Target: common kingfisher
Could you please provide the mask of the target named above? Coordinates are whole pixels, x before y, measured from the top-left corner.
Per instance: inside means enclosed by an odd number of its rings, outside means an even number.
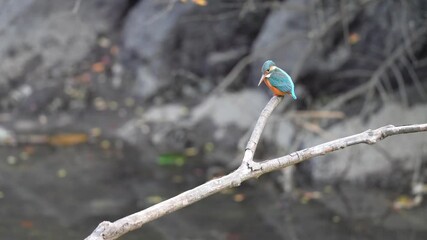
[[[276,96],[283,96],[287,94],[291,95],[294,100],[297,99],[294,90],[294,84],[290,76],[283,70],[276,66],[275,62],[268,60],[262,65],[262,75],[258,85],[259,86],[263,81]]]

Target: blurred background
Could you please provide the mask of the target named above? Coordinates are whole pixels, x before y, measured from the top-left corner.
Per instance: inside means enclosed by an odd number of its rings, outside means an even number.
[[[264,0],[0,0],[0,239],[84,239],[103,219],[112,221],[161,201],[213,178],[226,174],[239,166],[245,144],[260,112],[272,95],[264,84],[257,88],[262,62],[272,59],[292,76],[296,86],[297,102],[286,96],[269,120],[257,150],[256,159],[265,160],[341,137],[390,124],[427,123],[427,0]],[[373,146],[356,146],[302,163],[246,183],[238,188],[225,191],[147,225],[121,239],[218,239],[233,240],[256,239],[427,239],[427,205],[423,195],[427,192],[427,134],[393,136]]]

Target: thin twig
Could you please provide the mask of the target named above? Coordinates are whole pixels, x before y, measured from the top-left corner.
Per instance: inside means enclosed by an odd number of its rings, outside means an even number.
[[[398,66],[397,65],[393,65],[391,68],[392,71],[397,81],[400,95],[402,101],[404,106],[408,106],[409,105],[408,102],[409,102],[405,85],[405,81],[403,76],[400,70],[398,70]]]
[[[402,32],[402,37],[405,42],[409,42],[410,41],[408,37],[409,35],[410,37],[412,33],[409,26],[411,21],[409,20],[408,16],[408,12],[410,11],[406,0],[400,0],[400,3],[402,6],[400,26],[400,28]],[[413,48],[411,47],[409,47],[407,51],[408,56],[411,60],[412,62],[416,62],[415,52]]]
[[[347,18],[348,12],[347,14],[346,2],[345,0],[341,0],[339,4],[340,4],[340,9],[342,28],[344,40],[345,47],[349,50],[350,49],[349,34],[349,23]]]
[[[345,113],[341,111],[320,111],[310,110],[307,110],[303,111],[296,111],[289,115],[292,117],[297,118],[306,118],[325,119],[341,119],[345,118]]]
[[[243,57],[233,68],[227,75],[219,85],[212,91],[212,95],[218,95],[216,94],[223,92],[230,85],[234,82],[234,81],[253,60],[253,56],[252,55],[248,55],[248,56]]]
[[[393,66],[398,59],[405,57],[406,52],[409,47],[413,47],[418,41],[422,40],[424,35],[427,34],[427,27],[423,26],[416,33],[411,36],[410,41],[402,43],[401,46],[396,49],[376,70],[371,77],[366,83],[362,84],[348,92],[339,96],[333,101],[327,104],[324,108],[326,110],[335,109],[339,107],[343,104],[352,99],[363,94],[371,95],[371,93],[374,89],[375,85],[379,82],[381,78],[385,73],[385,72]]]
[[[301,150],[279,158],[268,160],[258,163],[259,168],[254,169],[247,162],[253,162],[253,155],[263,129],[270,114],[282,99],[278,97],[273,97],[268,103],[262,112],[259,118],[246,148],[244,160],[238,169],[227,175],[207,182],[201,185],[141,211],[125,217],[114,222],[103,221],[98,226],[86,240],[109,240],[116,239],[125,234],[141,227],[145,224],[156,219],[199,201],[213,194],[225,189],[239,186],[243,182],[252,178],[257,178],[261,175],[269,172],[293,165],[312,158],[318,156],[333,152],[354,145],[364,143],[369,144],[373,144],[389,136],[408,133],[427,131],[427,123],[396,127],[391,125],[374,130],[370,130],[351,136],[342,138],[309,148]]]
[[[77,14],[79,10],[81,3],[82,0],[75,0],[74,6],[72,10],[73,15],[74,14]]]
[[[153,24],[155,22],[165,16],[168,12],[172,11],[172,10],[177,2],[177,0],[169,0],[169,1],[166,6],[163,10],[152,17],[151,17],[142,23],[142,26],[145,26]]]
[[[324,139],[331,139],[328,132],[323,129],[320,125],[303,119],[299,121],[294,122],[299,126],[310,132],[314,133],[318,135]]]
[[[413,67],[413,66],[407,58],[403,58],[402,61],[402,63],[406,69],[414,84],[415,88],[422,99],[426,101],[427,97],[426,91],[419,78]]]
[[[387,91],[386,90],[382,82],[380,80],[378,84],[377,84],[376,88],[379,93],[381,98],[384,103],[388,101]]]

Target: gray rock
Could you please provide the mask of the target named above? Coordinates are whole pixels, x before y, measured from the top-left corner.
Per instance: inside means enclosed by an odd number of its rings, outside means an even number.
[[[289,149],[291,148],[293,143],[292,141],[294,137],[295,131],[295,126],[292,121],[287,115],[287,113],[283,114],[285,115],[273,114],[270,118],[264,130],[262,137],[265,140],[275,144],[287,154]]]
[[[6,29],[11,22],[17,17],[27,10],[29,6],[35,2],[35,0],[25,0],[19,1],[9,0],[5,0],[1,2],[0,3],[0,33],[5,29]]]
[[[257,37],[253,45],[252,52],[257,56],[257,60],[252,65],[252,74],[258,76],[260,71],[260,67],[265,60],[271,59],[288,71],[294,70],[297,66],[298,62],[305,58],[306,51],[310,51],[310,41],[307,37],[307,34],[310,29],[310,25],[308,12],[298,11],[294,8],[305,9],[308,4],[313,4],[314,1],[310,0],[309,3],[296,0],[291,0],[283,3],[281,7],[276,8],[269,15],[261,31]],[[321,66],[316,66],[319,60],[317,55],[313,54],[304,63],[302,72],[312,71],[314,67],[321,70]]]
[[[149,109],[144,115],[143,119],[149,122],[177,122],[181,120],[188,115],[189,109],[181,105],[175,104],[168,104],[166,105],[157,107]]]
[[[151,144],[155,147],[144,150],[146,155],[149,151],[153,155],[164,153],[183,153],[187,147],[193,147],[202,152],[206,144],[212,144],[213,148],[209,154],[202,157],[203,161],[210,163],[220,163],[229,164],[238,151],[238,143],[246,131],[253,126],[258,118],[261,111],[268,101],[266,97],[261,91],[251,90],[244,90],[244,91],[233,93],[225,93],[219,97],[210,97],[195,107],[190,109],[178,104],[170,104],[149,108],[141,118],[135,119],[129,121],[117,130],[115,135],[125,140],[135,146],[143,146],[142,143]],[[282,129],[283,124],[280,124],[280,129]],[[273,135],[278,138],[279,136]]]
[[[339,179],[352,181],[363,182],[369,177],[379,180],[382,176],[387,178],[392,173],[412,170],[416,163],[416,159],[423,159],[427,154],[427,137],[422,133],[408,135],[394,136],[386,139],[372,146],[358,145],[344,150],[311,160],[313,168],[313,177],[318,180],[337,180]],[[411,108],[407,108],[395,103],[388,103],[379,112],[372,115],[367,123],[356,116],[327,130],[335,138],[343,137],[391,124],[397,125],[401,125],[427,122],[427,105],[419,105]],[[324,142],[327,140],[315,136],[311,136],[305,140],[306,146],[313,146]]]
[[[44,88],[60,84],[66,80],[65,75],[70,73],[74,64],[83,59],[88,53],[95,42],[97,35],[110,29],[116,24],[127,5],[126,1],[117,0],[108,2],[96,0],[83,1],[76,15],[72,12],[75,1],[64,0],[56,1],[43,0],[37,1],[24,0],[26,1],[7,1],[0,3],[0,56],[2,60],[0,64],[0,83],[2,91],[8,92],[24,84],[30,85],[33,95]],[[8,96],[2,93],[2,98]],[[32,95],[27,97],[31,99]]]
[[[1,66],[3,71],[9,70],[9,78],[17,77],[20,69],[22,71],[27,61],[35,56],[40,56],[41,67],[46,68],[74,63],[85,55],[94,41],[97,34],[111,28],[126,5],[124,1],[112,1],[108,4],[95,0],[83,2],[77,15],[71,13],[74,1],[55,1],[52,5],[52,2],[47,0],[37,1],[30,1],[26,0],[19,3],[12,3],[8,4],[1,10],[7,13],[10,7],[12,13],[1,16],[9,21],[10,26],[1,28],[2,34],[1,38],[2,42],[0,52],[1,56],[8,60],[7,62],[2,62]],[[11,68],[18,71],[10,71]]]
[[[137,80],[133,89],[133,94],[137,95],[138,96],[150,96],[156,93],[163,84],[159,81],[159,77],[154,75],[154,73],[150,70],[148,66],[140,66],[137,70]]]
[[[224,8],[229,3],[223,0],[210,2],[208,7],[197,6],[189,1],[186,3],[150,0],[146,0],[138,3],[126,19],[123,36],[124,46],[124,56],[128,56],[137,61],[136,72],[138,72],[136,94],[143,97],[151,97],[156,90],[164,86],[176,86],[178,73],[184,71],[197,78],[206,78],[215,81],[228,73],[231,67],[238,62],[240,58],[248,52],[253,40],[253,36],[258,30],[266,13],[263,9],[240,15]],[[184,76],[179,76],[185,80],[191,80]]]
[[[262,109],[268,101],[268,99],[261,91],[253,90],[247,90],[235,93],[227,93],[218,98],[216,97],[210,98],[194,108],[192,115],[192,121],[197,122],[204,118],[211,119],[216,126],[221,127],[225,127],[230,125],[234,125],[242,129],[246,129],[254,125]]]
[[[322,11],[325,16],[322,22],[317,22],[319,17],[313,8],[312,10],[307,6],[316,5],[316,1],[311,0],[307,1],[290,0],[284,2],[281,6],[274,9],[265,22],[262,30],[255,41],[252,50],[256,57],[256,61],[252,64],[252,75],[258,76],[260,71],[260,67],[265,60],[271,59],[288,71],[295,77],[315,73],[319,74],[332,72],[337,70],[350,59],[350,49],[344,44],[336,44],[332,43],[335,36],[335,31],[337,23],[327,26],[336,15],[336,6],[329,8],[325,7]],[[353,5],[352,10],[356,9]]]
[[[0,127],[0,144],[3,145],[7,145],[4,143],[13,143],[13,139],[14,139],[13,133],[12,133],[7,129],[1,126]]]
[[[141,1],[136,7],[134,7],[127,18],[124,30],[124,46],[127,50],[131,50],[141,58],[141,60],[146,61],[154,60],[160,56],[166,54],[164,51],[171,50],[164,47],[170,42],[170,35],[177,26],[179,18],[184,14],[188,14],[189,12],[194,6],[190,4],[177,4],[169,5],[169,2],[165,2],[150,0],[145,1]]]
[[[136,95],[146,97],[153,95],[161,87],[172,81],[171,65],[172,55],[174,51],[173,42],[176,37],[174,32],[178,26],[179,19],[184,15],[188,14],[190,10],[194,7],[190,4],[172,4],[165,2],[160,2],[152,0],[141,1],[137,6],[133,8],[126,20],[123,37],[125,51],[132,53],[132,55],[136,55],[141,64],[137,69],[137,79],[136,86],[134,90]]]
[[[265,22],[261,31],[253,45],[252,52],[257,58],[251,66],[251,79],[256,79],[260,73],[260,67],[265,60],[271,59],[290,73],[295,80],[301,77],[309,91],[314,95],[323,95],[329,98],[331,93],[342,93],[361,83],[366,82],[368,77],[360,69],[369,69],[373,71],[380,68],[383,63],[387,61],[393,52],[407,42],[408,36],[423,29],[425,18],[425,2],[418,0],[403,5],[396,2],[365,1],[361,4],[356,4],[356,1],[345,1],[345,8],[346,14],[342,14],[343,8],[336,2],[320,3],[313,0],[305,1],[292,0],[283,2],[281,6],[274,9]],[[423,41],[419,41],[412,46],[415,55],[422,52]],[[339,76],[341,72],[348,73],[346,77]],[[402,25],[401,19],[405,19],[406,24]]]

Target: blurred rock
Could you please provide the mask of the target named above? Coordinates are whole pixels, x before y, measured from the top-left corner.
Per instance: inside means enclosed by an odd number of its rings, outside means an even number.
[[[399,177],[395,174],[410,171],[414,168],[417,159],[424,159],[427,155],[427,139],[423,133],[413,133],[415,134],[401,135],[388,138],[372,146],[361,145],[353,146],[347,149],[311,160],[313,177],[317,180],[328,181],[346,180],[358,182],[385,180],[393,181],[390,176]],[[418,105],[411,108],[407,108],[395,103],[387,103],[380,111],[372,115],[366,123],[362,118],[354,117],[329,129],[328,132],[331,136],[338,138],[356,134],[371,129],[375,129],[389,124],[398,125],[402,125],[427,122],[427,105]],[[319,136],[312,136],[304,140],[307,147],[316,145],[327,141]]]
[[[195,107],[190,109],[177,104],[173,104],[161,106],[156,106],[150,109],[139,119],[135,119],[128,122],[116,131],[116,135],[136,146],[146,146],[148,140],[155,148],[145,149],[149,156],[153,156],[153,151],[158,153],[177,152],[184,152],[186,148],[192,147],[202,151],[206,144],[212,144],[212,150],[202,159],[207,162],[229,163],[238,151],[238,142],[245,132],[254,125],[262,109],[268,101],[267,97],[261,91],[251,90],[246,90],[236,93],[225,93],[218,97],[210,97]],[[289,128],[283,130],[289,133]]]
[[[239,59],[248,52],[255,35],[258,31],[266,14],[266,10],[258,9],[239,15],[240,8],[227,8],[228,1],[209,1],[209,7],[202,7],[191,3],[171,2],[162,2],[151,0],[146,0],[138,3],[127,17],[123,36],[125,55],[138,62],[136,66],[138,74],[136,94],[143,97],[148,97],[154,94],[157,89],[166,86],[176,86],[175,73],[184,69],[192,74],[201,78],[207,77],[211,80],[217,81],[218,77],[224,76]],[[237,1],[237,5],[244,4]]]
[[[207,118],[213,121],[213,123],[219,127],[225,127],[230,125],[234,125],[242,129],[246,129],[254,125],[261,111],[268,101],[268,99],[261,91],[255,90],[246,90],[236,93],[224,93],[223,96],[210,98],[195,107],[192,113],[192,121],[197,122],[204,118]]]
[[[132,93],[137,95],[140,96],[149,96],[153,95],[158,92],[160,87],[162,86],[158,76],[155,76],[149,67],[145,66],[140,66],[137,70],[136,76],[137,80],[135,84],[135,88],[134,88]]]
[[[254,75],[259,76],[260,68],[265,60],[270,59],[274,60],[279,66],[283,66],[284,69],[288,71],[294,69],[299,59],[301,59],[304,55],[304,51],[301,49],[308,50],[310,42],[306,37],[307,31],[309,30],[310,26],[309,20],[306,13],[289,8],[288,5],[293,5],[298,7],[304,9],[307,3],[296,0],[291,0],[283,3],[281,7],[274,9],[269,15],[264,23],[264,27],[262,28],[255,41],[252,48],[252,52],[258,54],[256,55],[260,58],[252,64]],[[305,62],[304,67],[305,68],[309,67],[310,63]],[[310,0],[311,4],[315,1]]]
[[[291,73],[292,77],[299,80],[308,90],[312,96],[338,94],[348,91],[353,87],[366,81],[370,77],[367,73],[356,69],[373,69],[372,73],[377,69],[381,68],[385,62],[389,60],[395,50],[408,43],[410,37],[423,28],[425,20],[425,1],[419,0],[408,3],[368,1],[349,1],[339,4],[335,2],[320,3],[314,0],[304,1],[290,0],[284,2],[270,13],[254,43],[251,51],[256,57],[251,66],[251,78],[255,82],[260,73],[260,67],[265,60],[271,59]],[[418,45],[413,43],[411,51],[425,55],[425,51],[421,48],[425,41],[418,41]],[[401,59],[405,54],[401,54],[397,59]],[[347,73],[343,78],[339,73]],[[410,82],[409,76],[405,81]]]
[[[88,54],[98,35],[110,29],[116,25],[128,4],[128,1],[117,0],[108,2],[97,0],[82,1],[77,15],[72,12],[75,2],[65,0],[53,1],[45,0],[35,1],[25,0],[23,1],[1,1],[0,6],[0,57],[2,61],[0,65],[0,77],[1,93],[6,93],[17,88],[23,84],[27,84],[35,93],[45,88],[59,85],[65,81],[67,75],[73,71],[73,66]],[[2,106],[17,104],[18,103],[8,103],[7,95],[1,94]],[[34,105],[38,105],[39,101],[30,95],[29,100]],[[50,94],[58,94],[57,90]],[[49,95],[43,97],[50,99]],[[44,104],[43,100],[40,104]]]
[[[4,145],[11,145],[9,144],[13,143],[14,136],[13,135],[9,130],[4,128],[1,125],[0,128],[0,145],[6,146]]]
[[[285,153],[289,153],[289,149],[293,146],[294,135],[296,134],[294,122],[293,124],[292,119],[287,116],[290,112],[287,112],[282,115],[272,115],[276,118],[270,118],[268,122],[263,133],[262,138],[273,143],[281,149]]]
[[[348,59],[349,55],[348,49],[343,49],[338,45],[326,57],[323,46],[329,43],[323,40],[320,44],[308,37],[310,32],[314,33],[315,26],[310,21],[310,17],[314,18],[313,13],[307,6],[316,4],[316,1],[312,0],[304,2],[296,0],[292,0],[283,2],[281,7],[275,8],[273,12],[269,15],[261,31],[253,45],[252,52],[256,54],[258,60],[252,64],[252,74],[258,76],[260,67],[265,60],[270,59],[274,60],[279,66],[283,66],[284,69],[290,72],[297,70],[303,75],[313,72],[323,72],[335,70],[343,64]],[[331,12],[325,12],[327,17]],[[319,32],[322,29],[315,29]],[[318,32],[316,38],[320,35]]]
[[[150,122],[177,122],[188,115],[188,108],[185,107],[181,105],[175,104],[169,104],[167,105],[160,106],[153,108],[149,109],[144,115],[144,120]]]
[[[7,28],[10,23],[23,12],[27,10],[29,6],[35,2],[35,0],[23,0],[19,1],[9,0],[3,0],[5,1],[0,2],[0,32]]]

